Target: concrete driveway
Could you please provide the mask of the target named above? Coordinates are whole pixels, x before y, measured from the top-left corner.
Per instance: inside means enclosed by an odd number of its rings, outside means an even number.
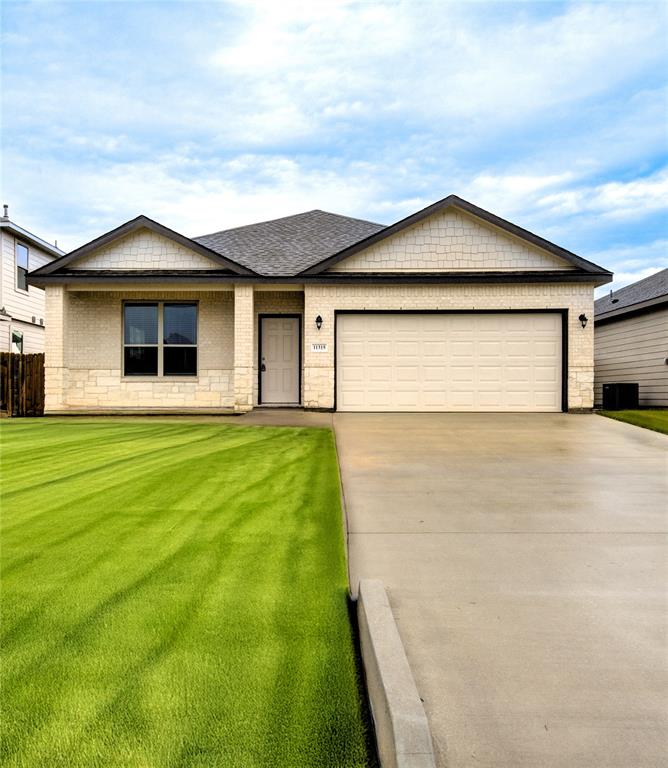
[[[593,415],[419,414],[336,414],[334,418],[348,519],[351,585],[364,576],[383,579],[429,720],[440,766],[465,766],[636,768],[665,765],[668,740],[667,553],[668,437]]]

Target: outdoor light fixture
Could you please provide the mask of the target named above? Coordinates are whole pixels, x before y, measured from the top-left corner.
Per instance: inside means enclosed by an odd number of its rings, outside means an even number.
[[[318,330],[320,330],[322,326],[323,322],[322,316],[318,315],[315,320],[315,323]]]
[[[583,313],[581,314],[580,314],[578,319],[581,323],[583,329],[586,327],[588,320],[587,316]]]

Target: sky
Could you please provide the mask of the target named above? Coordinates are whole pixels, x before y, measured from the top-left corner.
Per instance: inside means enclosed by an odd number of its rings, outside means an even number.
[[[317,208],[389,224],[449,194],[456,194],[615,272],[614,289],[668,266],[668,2],[347,2],[272,0],[268,2],[6,2],[1,3],[2,91],[2,197],[14,222],[68,251],[142,213],[190,237]]]

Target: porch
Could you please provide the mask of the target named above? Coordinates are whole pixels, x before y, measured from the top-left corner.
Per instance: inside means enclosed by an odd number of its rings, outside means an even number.
[[[46,345],[46,413],[196,413],[203,414],[245,413],[257,405],[304,405],[303,359],[306,337],[319,331],[305,327],[303,285],[203,284],[126,284],[113,285],[80,284],[46,286],[48,318]],[[281,398],[281,385],[290,397]]]

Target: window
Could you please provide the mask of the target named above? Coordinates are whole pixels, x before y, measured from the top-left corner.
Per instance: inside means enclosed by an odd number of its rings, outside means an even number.
[[[11,349],[12,353],[23,354],[23,333],[18,331],[12,330]]]
[[[129,376],[197,376],[197,305],[192,303],[124,303],[124,375]]]
[[[27,276],[29,268],[29,251],[26,245],[16,241],[15,248],[15,253],[17,274],[16,281],[17,288],[24,291],[28,291],[28,287]]]

